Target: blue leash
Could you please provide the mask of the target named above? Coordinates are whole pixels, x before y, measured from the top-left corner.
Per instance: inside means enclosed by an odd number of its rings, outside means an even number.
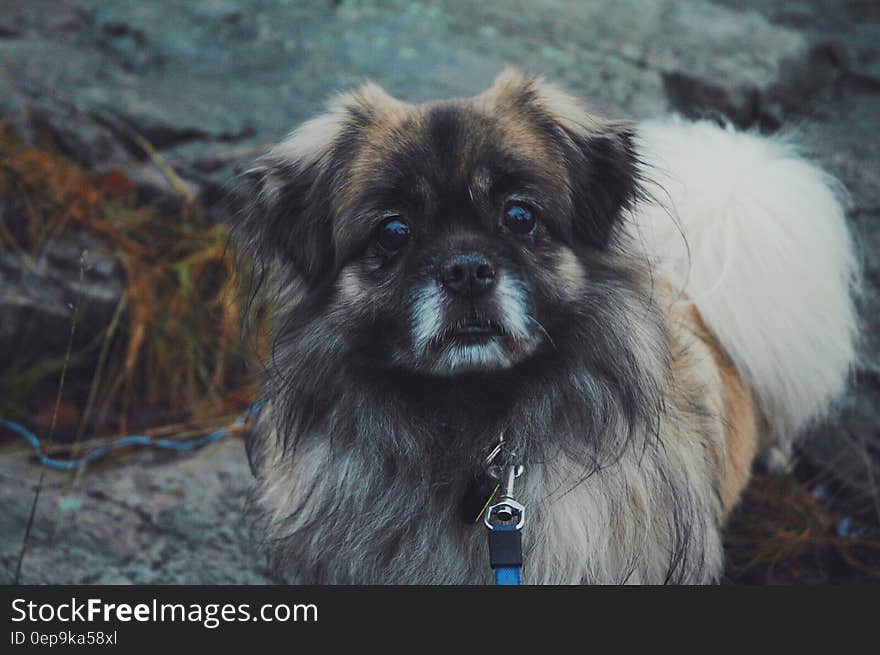
[[[0,418],[0,424],[24,438],[31,445],[40,461],[46,467],[54,470],[65,471],[77,470],[106,457],[114,451],[118,449],[130,446],[138,446],[172,450],[180,452],[184,452],[197,450],[226,436],[230,433],[230,426],[224,427],[202,437],[186,440],[157,439],[149,436],[139,435],[126,436],[104,446],[100,446],[89,452],[80,458],[68,460],[49,457],[43,452],[40,440],[36,435],[20,424]],[[233,421],[233,426],[243,425],[245,421],[245,416],[240,416]]]
[[[517,586],[522,584],[521,571],[521,567],[499,567],[494,570],[495,578],[495,584],[505,586]]]
[[[515,525],[496,525],[491,528],[489,536],[490,562],[494,572],[495,585],[510,586],[521,585],[522,579],[522,567],[521,534],[520,529]]]

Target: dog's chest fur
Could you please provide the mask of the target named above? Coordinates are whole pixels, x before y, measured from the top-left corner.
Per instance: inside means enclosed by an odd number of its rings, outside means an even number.
[[[260,497],[276,567],[288,581],[307,583],[425,583],[483,584],[491,581],[484,526],[464,523],[457,514],[462,494],[485,453],[502,432],[520,451],[527,469],[517,485],[517,497],[528,506],[524,533],[526,583],[637,582],[705,582],[717,579],[722,569],[719,525],[749,475],[730,462],[731,440],[751,460],[756,440],[753,415],[730,396],[742,387],[691,308],[668,311],[665,322],[671,364],[655,404],[663,410],[632,418],[622,409],[613,385],[588,371],[571,370],[565,381],[521,395],[508,407],[472,400],[465,408],[454,394],[432,404],[428,390],[410,386],[407,393],[424,401],[401,418],[392,403],[409,401],[377,384],[372,394],[342,395],[324,422],[286,453],[276,432],[275,403],[269,392],[253,430],[256,443]]]

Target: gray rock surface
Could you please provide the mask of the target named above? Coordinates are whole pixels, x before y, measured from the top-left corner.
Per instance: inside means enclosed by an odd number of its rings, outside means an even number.
[[[875,3],[822,0],[777,3],[769,0],[609,1],[518,0],[480,3],[380,1],[266,2],[259,0],[193,0],[189,2],[122,0],[6,0],[0,22],[0,114],[25,135],[47,130],[74,159],[90,168],[122,167],[159,202],[173,195],[173,188],[131,134],[143,136],[214,212],[235,165],[248,159],[320,108],[327,94],[371,77],[402,99],[419,100],[479,92],[505,64],[545,74],[614,115],[644,118],[674,111],[692,115],[725,116],[738,124],[768,130],[797,128],[799,137],[850,190],[848,212],[865,260],[865,357],[839,417],[818,429],[805,448],[807,456],[868,495],[875,479],[880,420],[880,143],[876,137],[880,110],[880,19]],[[257,582],[269,579],[242,518],[242,500],[250,476],[239,444],[233,440],[186,458],[144,456],[91,471],[71,485],[66,475],[50,473],[38,511],[33,543],[25,560],[25,582]],[[9,510],[0,515],[0,563],[11,576],[38,471],[22,449],[7,445],[0,450],[0,499]],[[25,280],[8,253],[0,253],[0,276],[16,298],[26,298]],[[63,298],[71,282],[46,272],[38,298]],[[45,305],[45,331],[57,329],[58,306]],[[11,330],[4,314],[0,338]]]
[[[228,144],[255,145],[274,142],[292,126],[319,109],[328,94],[371,77],[402,98],[417,100],[476,93],[486,87],[502,66],[511,65],[546,74],[609,110],[640,118],[664,112],[670,104],[687,109],[696,102],[729,114],[741,123],[753,122],[759,112],[774,112],[770,99],[797,69],[805,94],[819,81],[810,63],[814,44],[797,31],[774,25],[755,12],[739,12],[708,2],[619,0],[571,3],[563,0],[486,3],[389,1],[268,3],[258,0],[206,2],[66,0],[9,0],[14,35],[0,40],[0,53],[13,78],[36,87],[22,90],[0,81],[0,101],[21,111],[50,88],[81,109],[84,115],[122,119],[169,156],[192,160],[230,149]]]
[[[99,466],[80,478],[48,470],[21,575],[21,581],[34,584],[58,583],[109,584],[264,584],[272,582],[244,512],[251,480],[240,438],[231,436],[192,455],[170,455],[154,452],[137,454],[123,461]],[[20,551],[21,541],[38,477],[28,452],[6,450],[0,458],[0,542],[0,583],[11,583]]]

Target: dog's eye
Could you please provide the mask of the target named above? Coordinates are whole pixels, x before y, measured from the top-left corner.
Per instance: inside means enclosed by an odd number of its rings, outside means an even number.
[[[377,240],[380,246],[389,252],[393,252],[402,248],[408,241],[410,237],[410,226],[398,215],[393,215],[386,218],[377,228]]]
[[[508,229],[517,234],[524,235],[531,233],[534,229],[537,223],[536,212],[528,206],[522,203],[516,202],[508,204],[505,208],[503,219]]]

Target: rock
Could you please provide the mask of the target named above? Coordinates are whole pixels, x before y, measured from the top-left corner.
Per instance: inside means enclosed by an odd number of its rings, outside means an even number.
[[[38,141],[37,135],[50,137],[52,146],[65,156],[86,170],[102,173],[112,170],[123,172],[137,186],[142,202],[157,200],[173,206],[181,204],[187,197],[199,199],[204,186],[191,179],[180,179],[179,183],[186,189],[186,196],[157,164],[140,140],[142,136],[123,119],[109,113],[88,112],[68,101],[51,94],[30,82],[18,87],[19,95],[23,98],[22,109],[9,114],[13,125],[19,126],[19,132],[33,141]],[[169,129],[163,138],[174,140],[175,131]],[[161,133],[161,126],[152,126],[155,133]]]
[[[789,27],[820,43],[832,42],[838,45],[844,45],[847,52],[847,70],[861,78],[880,80],[880,47],[878,43],[877,24],[880,19],[880,11],[876,2],[853,2],[846,0],[788,0],[782,3],[771,0],[713,0],[719,4],[738,10],[751,10],[759,13],[773,23]]]
[[[17,117],[29,113],[82,161],[120,168],[153,193],[169,194],[167,180],[113,124],[133,129],[170,161],[207,161],[228,151],[274,143],[291,127],[317,111],[328,94],[370,76],[404,99],[417,100],[479,92],[506,65],[515,64],[558,80],[612,113],[639,118],[658,115],[671,108],[691,115],[719,111],[739,124],[780,122],[793,96],[804,99],[825,77],[814,72],[815,48],[799,32],[773,25],[757,13],[736,12],[706,1],[683,5],[672,0],[644,4],[638,0],[522,3],[515,11],[500,3],[477,3],[464,13],[456,2],[340,2],[306,6],[242,0],[169,6],[132,0],[42,0],[37,4],[14,0],[7,12],[9,24],[22,26],[16,39],[0,40],[0,54],[8,67],[6,80],[0,75],[0,111]],[[184,163],[179,171],[198,195],[205,183],[224,186],[239,161],[194,175]],[[47,88],[78,110],[74,114],[48,99]],[[38,89],[25,95],[13,87],[38,82]]]
[[[34,257],[25,257],[8,250],[0,248],[0,369],[9,372],[23,369],[37,362],[63,357],[70,335],[74,310],[78,305],[77,326],[72,347],[76,350],[83,348],[107,327],[123,293],[122,272],[116,259],[104,244],[90,236],[67,234],[45,244]]]
[[[141,451],[122,462],[99,467],[74,481],[67,473],[47,472],[22,570],[21,582],[29,584],[264,584],[272,582],[244,512],[251,480],[240,438],[231,436],[191,455]],[[28,451],[6,452],[0,460],[0,503],[5,509],[0,515],[0,583],[12,582],[39,471],[28,463]]]
[[[661,114],[671,106],[689,113],[720,109],[742,124],[754,119],[762,98],[771,98],[787,66],[807,70],[812,46],[799,32],[771,24],[757,13],[740,13],[709,2],[678,3],[672,0],[645,3],[638,0],[519,3],[514,10],[503,3],[475,3],[464,12],[456,2],[348,2],[305,5],[247,0],[177,4],[131,0],[41,0],[43,20],[26,2],[13,1],[9,20],[28,25],[19,38],[0,41],[0,53],[16,76],[39,81],[91,115],[113,115],[126,121],[169,158],[205,158],[229,148],[275,142],[291,127],[318,110],[329,93],[370,76],[404,99],[417,100],[479,92],[506,65],[514,64],[563,82],[601,107],[638,118]],[[75,32],[59,32],[48,16],[66,15]],[[223,167],[214,178],[222,182],[231,170]]]
[[[9,18],[0,18],[0,38],[14,38],[21,37],[24,33],[23,29]]]
[[[693,118],[720,115],[740,127],[758,126],[767,131],[777,130],[786,118],[803,113],[803,105],[809,103],[821,90],[830,88],[843,74],[843,58],[830,47],[820,45],[807,50],[803,42],[794,47],[788,56],[780,57],[775,72],[751,80],[721,75],[695,75],[677,70],[663,73],[664,88],[672,108],[683,115]]]

